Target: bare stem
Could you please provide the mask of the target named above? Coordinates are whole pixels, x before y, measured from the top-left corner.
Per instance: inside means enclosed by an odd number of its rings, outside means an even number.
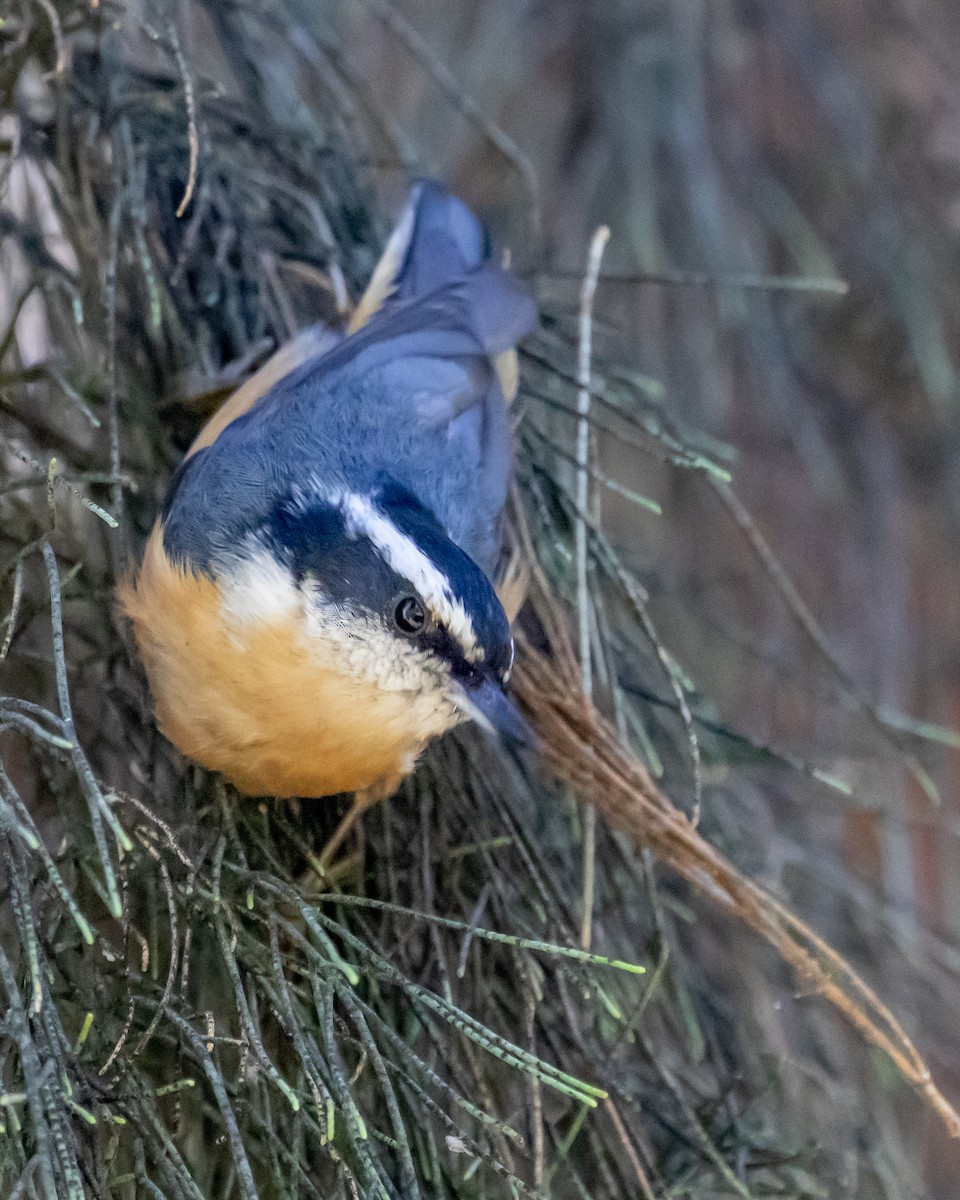
[[[579,629],[580,662],[583,692],[588,701],[592,700],[592,672],[590,628],[591,620],[588,584],[588,532],[584,515],[588,510],[590,483],[590,387],[593,304],[603,253],[610,235],[609,227],[600,226],[592,238],[581,292],[578,357],[578,417],[576,459],[577,465],[576,502],[579,515],[575,527],[575,552]],[[582,805],[583,844],[583,879],[581,947],[589,950],[592,938],[592,921],[595,893],[596,811],[588,802]]]

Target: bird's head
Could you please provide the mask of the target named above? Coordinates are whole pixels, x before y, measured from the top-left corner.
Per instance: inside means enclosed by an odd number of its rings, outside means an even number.
[[[277,505],[250,545],[239,549],[225,592],[225,601],[239,619],[269,618],[294,604],[302,615],[309,651],[361,689],[409,694],[411,718],[417,721],[423,742],[465,720],[474,720],[488,731],[520,744],[530,740],[526,724],[504,691],[513,664],[513,643],[507,618],[489,579],[476,563],[451,540],[432,513],[401,487],[389,483],[365,494],[328,488],[316,481]]]

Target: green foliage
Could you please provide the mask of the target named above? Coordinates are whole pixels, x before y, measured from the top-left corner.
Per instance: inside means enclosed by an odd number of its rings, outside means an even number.
[[[11,601],[3,629],[0,768],[0,1189],[12,1198],[448,1197],[823,1196],[831,1167],[790,1113],[781,1064],[753,1013],[722,997],[731,979],[748,978],[764,1014],[783,989],[776,967],[698,907],[621,838],[600,829],[593,954],[580,950],[581,833],[576,805],[534,765],[499,756],[469,731],[433,748],[412,784],[365,818],[363,843],[326,871],[319,864],[337,806],[245,801],[178,759],[157,732],[110,596],[154,515],[170,469],[205,414],[253,364],[303,322],[336,316],[338,289],[357,295],[383,237],[371,177],[378,154],[410,163],[399,133],[347,61],[321,6],[185,3],[180,11],[68,2],[25,4],[0,27],[0,182],[21,189],[0,227],[15,252],[0,343],[0,417],[10,479],[2,493],[3,578]],[[723,837],[730,764],[785,763],[817,778],[820,769],[727,730],[658,635],[636,566],[592,523],[589,543],[599,694],[653,771],[693,808],[700,802],[700,764]],[[562,604],[574,605],[573,530],[579,518],[569,485],[575,360],[560,305],[546,304],[544,326],[525,351],[519,483],[541,562]],[[680,428],[667,414],[659,384],[611,365],[593,389],[592,431],[642,455],[656,481],[664,470],[725,488],[731,477],[725,448]],[[593,478],[653,523],[666,500],[594,472]],[[39,354],[25,354],[15,323],[34,304]]]

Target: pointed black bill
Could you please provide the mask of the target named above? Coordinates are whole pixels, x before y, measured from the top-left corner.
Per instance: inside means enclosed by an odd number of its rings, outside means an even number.
[[[458,701],[463,711],[487,732],[509,744],[523,748],[536,749],[540,740],[512,700],[493,679],[485,678],[479,687],[461,688]]]

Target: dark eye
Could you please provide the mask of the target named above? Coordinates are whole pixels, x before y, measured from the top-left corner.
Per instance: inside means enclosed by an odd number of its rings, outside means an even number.
[[[405,634],[415,634],[421,632],[426,624],[426,616],[423,606],[415,596],[405,596],[398,601],[394,610],[394,620],[398,628]]]

